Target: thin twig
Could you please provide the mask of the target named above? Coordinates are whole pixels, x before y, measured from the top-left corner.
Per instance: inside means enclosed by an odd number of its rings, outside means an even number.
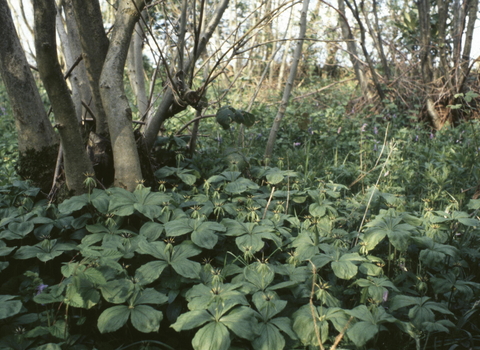
[[[272,186],[272,188],[270,196],[266,205],[262,219],[265,219],[266,217],[266,213],[267,215],[268,208],[271,202],[273,195],[275,191],[275,186]]]

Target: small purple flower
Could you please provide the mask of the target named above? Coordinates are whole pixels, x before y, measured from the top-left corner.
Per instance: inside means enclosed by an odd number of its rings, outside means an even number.
[[[0,115],[5,115],[6,113],[6,111],[4,107],[2,106],[0,106],[0,113],[1,111]]]
[[[37,290],[36,295],[42,294],[41,293],[49,286],[45,284],[41,284],[36,287],[36,292]]]
[[[364,123],[361,128],[361,132],[365,132],[366,126],[369,124],[365,123]]]
[[[375,144],[373,150],[376,151],[377,151],[377,144]]]
[[[418,142],[419,140],[419,135],[416,135],[415,138],[415,140],[413,141]]]
[[[374,134],[377,135],[378,133],[378,129],[376,125],[374,128]]]
[[[296,142],[292,145],[295,147],[299,146],[302,144],[300,142]]]
[[[263,137],[264,136],[260,133],[258,133],[256,137],[257,140]]]
[[[434,138],[434,134],[432,133],[430,133],[430,139],[433,139]]]

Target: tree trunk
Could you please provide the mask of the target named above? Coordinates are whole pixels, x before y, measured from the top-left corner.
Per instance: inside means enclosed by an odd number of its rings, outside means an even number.
[[[81,0],[71,0],[76,20],[81,42],[84,60],[86,66],[91,90],[96,112],[96,133],[102,135],[108,134],[107,117],[102,102],[99,85],[100,77],[109,46],[109,42],[104,29],[101,10],[99,5],[98,0],[91,0],[87,1]]]
[[[307,11],[308,13],[309,0],[303,0],[303,7],[301,13],[299,39],[296,44],[293,60],[290,70],[290,74],[285,87],[281,103],[278,111],[273,123],[268,139],[264,156],[264,159],[271,159],[276,138],[280,125],[281,121],[284,117],[297,72],[297,69],[302,53],[303,40],[305,36],[307,24]]]
[[[19,153],[19,160],[17,166],[17,173],[23,178],[29,178],[33,180],[33,185],[40,187],[43,191],[48,191],[52,180],[58,148],[58,139],[45,111],[44,106],[33,76],[16,32],[10,10],[6,0],[0,0],[0,71],[12,109],[16,127]]]
[[[34,0],[35,45],[39,72],[52,106],[60,136],[64,153],[64,164],[67,187],[76,194],[80,194],[84,192],[83,182],[87,173],[92,174],[93,170],[91,163],[87,155],[79,130],[79,125],[75,115],[75,109],[66,83],[58,61],[57,54],[55,26],[55,5],[54,0]]]
[[[136,99],[137,106],[140,119],[144,117],[148,108],[148,99],[146,94],[145,81],[145,75],[143,65],[143,39],[144,33],[142,24],[139,20],[136,25],[133,33],[127,58],[128,74],[131,86]],[[146,15],[145,10],[142,15]]]
[[[96,117],[97,113],[93,100],[92,94],[89,83],[85,62],[82,60],[74,70],[69,78],[71,82],[75,81],[78,86],[80,100],[76,101],[74,98],[75,107],[79,106],[79,110],[77,113],[81,112],[81,116],[85,116],[87,112],[82,103],[86,103],[95,114],[91,117]],[[66,0],[63,4],[63,9],[64,9],[68,40],[68,45],[71,51],[73,59],[76,60],[82,53],[82,48],[77,25],[71,0]]]
[[[367,81],[365,75],[365,71],[360,60],[359,61],[356,43],[345,15],[345,5],[344,0],[338,0],[338,9],[341,14],[339,20],[343,38],[346,41],[347,49],[355,74],[357,80],[361,88],[362,94],[365,98],[371,98],[370,94]]]
[[[18,137],[18,147],[21,154],[30,149],[40,151],[46,147],[50,147],[57,142],[54,130],[47,117],[42,100],[40,96],[28,63],[16,32],[8,5],[6,0],[0,0],[0,72],[4,82],[10,101],[15,120]]]
[[[138,152],[132,126],[132,113],[124,90],[123,75],[132,33],[136,23],[145,4],[144,0],[126,0],[121,2],[116,15],[111,41],[100,78],[100,91],[107,118],[114,159],[115,174],[114,185],[132,191],[136,188],[137,182],[143,180]]]
[[[431,90],[430,86],[433,80],[432,65],[430,50],[431,41],[430,32],[430,5],[429,0],[419,0],[417,3],[418,8],[420,32],[420,59],[422,79],[426,89],[426,110],[432,125],[437,130],[441,129],[444,124],[435,109],[435,104],[431,94]]]

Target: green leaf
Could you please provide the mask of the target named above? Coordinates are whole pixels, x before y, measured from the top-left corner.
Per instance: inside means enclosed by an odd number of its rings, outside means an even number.
[[[261,290],[265,290],[272,282],[274,278],[274,271],[269,265],[265,263],[256,262],[244,268],[244,273],[246,280],[254,284],[257,288]]]
[[[358,322],[348,329],[347,332],[348,337],[352,340],[357,347],[362,347],[379,332],[379,326],[375,325],[368,322],[360,321],[362,322]]]
[[[253,348],[256,350],[265,350],[280,349],[278,350],[284,349],[285,345],[285,340],[283,336],[280,332],[277,327],[272,324],[268,323],[260,323],[258,331],[259,331],[260,336],[255,339],[252,343]]]
[[[113,332],[119,329],[126,324],[130,315],[130,311],[128,307],[124,305],[118,305],[109,308],[103,311],[101,315],[99,316],[97,324],[98,328],[101,333],[106,333]]]
[[[145,333],[156,332],[159,330],[161,320],[163,319],[163,315],[161,311],[156,310],[150,306],[146,305],[137,305],[132,309],[130,310],[131,316],[131,320],[132,324],[135,328],[141,332]]]
[[[17,296],[7,295],[0,295],[0,319],[5,319],[5,318],[13,316],[19,313],[22,307],[22,302],[19,300],[10,300],[12,299],[16,297]]]
[[[104,299],[110,303],[116,304],[120,304],[126,301],[130,296],[134,288],[134,285],[132,281],[128,279],[116,279],[111,281],[110,281],[105,284],[100,286],[100,290]]]
[[[161,235],[163,231],[164,227],[160,224],[155,222],[149,221],[142,225],[141,229],[140,227],[139,235],[142,236],[146,238],[148,242],[152,242],[158,239]]]
[[[58,209],[60,213],[65,214],[70,214],[81,209],[89,203],[88,199],[87,194],[82,194],[84,195],[76,196],[67,199],[58,205]]]
[[[169,264],[165,261],[160,260],[158,261],[154,261],[146,263],[136,270],[135,277],[142,285],[146,285],[151,283],[158,279],[163,271]]]
[[[133,301],[130,303],[135,306],[143,304],[151,304],[160,305],[165,303],[168,301],[168,297],[164,294],[152,288],[147,288],[137,294]]]
[[[190,224],[192,219],[184,218],[167,222],[164,227],[166,232],[167,236],[171,237],[175,237],[183,235],[189,233],[193,231],[193,227]]]
[[[229,350],[231,341],[229,333],[227,328],[223,324],[216,322],[210,322],[196,333],[192,341],[192,345],[195,350]]]
[[[186,184],[190,186],[194,185],[197,179],[197,177],[196,176],[192,174],[182,173],[177,173],[177,176]]]
[[[206,323],[210,321],[214,321],[213,316],[205,310],[193,310],[180,315],[175,323],[170,326],[176,331],[179,332],[183,330],[188,330],[199,327]]]
[[[232,107],[228,106],[224,106],[219,109],[216,114],[216,121],[221,125],[224,130],[228,130],[230,128],[230,124],[235,120],[235,114],[236,110]]]
[[[230,313],[221,317],[220,320],[221,323],[226,326],[238,336],[245,339],[252,340],[256,337],[257,333],[256,329],[257,323],[254,312],[251,308],[243,306],[234,308]]]

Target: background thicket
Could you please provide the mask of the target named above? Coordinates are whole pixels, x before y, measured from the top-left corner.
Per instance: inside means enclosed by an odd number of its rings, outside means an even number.
[[[479,209],[478,74],[472,54],[478,1],[396,2],[245,1],[99,2],[37,0],[14,2],[0,0],[0,143],[0,349],[416,349],[474,349],[480,347],[480,230]]]

